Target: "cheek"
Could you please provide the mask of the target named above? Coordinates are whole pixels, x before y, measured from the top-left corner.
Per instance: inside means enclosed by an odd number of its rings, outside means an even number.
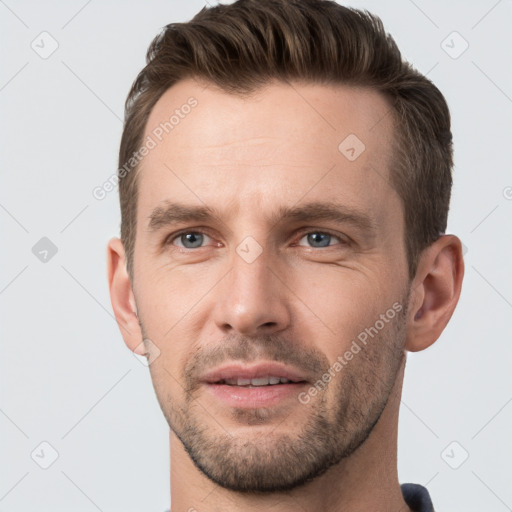
[[[202,273],[197,266],[195,269],[187,268],[172,268],[165,264],[152,263],[147,264],[144,270],[140,271],[136,278],[140,286],[136,287],[137,300],[148,332],[156,338],[165,340],[175,338],[175,334],[200,307],[202,300],[207,297],[217,281],[213,272]]]
[[[378,280],[376,276],[371,280],[367,274],[347,269],[336,269],[330,268],[316,269],[313,277],[304,272],[300,279],[295,280],[295,291],[300,300],[295,311],[298,329],[313,339],[330,360],[334,360],[348,348],[354,339],[377,321],[399,298],[397,291]]]
[[[155,344],[159,351],[158,355],[150,365],[151,374],[156,388],[161,387],[160,391],[169,395],[180,393],[184,386],[182,370],[186,361],[190,360],[191,352],[194,348],[194,343],[197,338],[190,330],[189,323],[195,312],[201,297],[201,287],[195,286],[190,286],[190,279],[187,284],[181,281],[178,275],[171,274],[173,279],[161,272],[157,280],[151,274],[156,272],[150,272],[145,275],[140,275],[139,283],[145,283],[137,289],[137,303],[139,307],[139,319],[143,325],[145,337]]]

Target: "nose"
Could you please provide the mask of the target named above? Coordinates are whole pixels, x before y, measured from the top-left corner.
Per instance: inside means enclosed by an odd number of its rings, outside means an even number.
[[[256,260],[249,263],[237,254],[234,254],[231,270],[221,283],[217,291],[217,299],[214,311],[215,323],[225,334],[235,332],[248,336],[255,335],[270,334],[281,331],[289,326],[291,315],[287,298],[289,291],[284,283],[284,279],[275,269],[271,268],[267,255],[263,252]]]

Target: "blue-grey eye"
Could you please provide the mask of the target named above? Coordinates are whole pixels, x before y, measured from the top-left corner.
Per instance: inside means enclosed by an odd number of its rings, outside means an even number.
[[[196,232],[188,232],[180,235],[175,238],[174,242],[180,241],[182,243],[176,245],[191,249],[201,247],[204,241],[205,236],[208,236],[202,233]]]
[[[299,245],[305,245],[300,243],[303,239],[307,239],[307,243],[312,247],[317,248],[327,247],[331,245],[330,243],[333,238],[339,240],[339,238],[335,236],[325,232],[315,231],[316,232],[311,232],[303,236],[299,242]]]

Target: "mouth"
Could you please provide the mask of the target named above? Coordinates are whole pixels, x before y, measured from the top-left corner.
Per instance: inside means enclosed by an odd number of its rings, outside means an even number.
[[[272,362],[249,366],[241,365],[227,365],[212,371],[205,375],[202,380],[213,397],[227,406],[250,409],[275,406],[298,395],[301,387],[307,385],[308,379],[301,372],[293,368]]]
[[[306,382],[304,381],[293,381],[288,379],[284,377],[274,376],[270,376],[266,377],[262,377],[249,379],[250,378],[242,378],[240,377],[227,379],[223,379],[213,384],[224,384],[230,386],[246,387],[251,388],[256,387],[273,386],[281,384],[286,384],[300,382]]]

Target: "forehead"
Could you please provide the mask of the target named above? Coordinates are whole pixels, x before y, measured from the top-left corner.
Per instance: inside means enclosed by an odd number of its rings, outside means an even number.
[[[246,96],[227,93],[213,84],[188,79],[177,83],[163,94],[152,110],[145,128],[145,136],[151,135],[160,143],[164,139],[175,142],[188,151],[200,147],[204,150],[213,145],[217,155],[221,146],[252,143],[257,144],[260,138],[279,137],[279,143],[296,141],[298,146],[310,149],[299,144],[304,135],[312,136],[311,143],[325,148],[336,149],[340,136],[347,132],[353,133],[372,146],[380,139],[390,137],[392,129],[389,103],[383,95],[367,87],[302,83],[287,83],[274,81]]]
[[[204,203],[216,208],[229,205],[238,213],[243,205],[267,209],[294,204],[306,195],[315,200],[322,198],[372,210],[376,217],[391,199],[396,202],[396,194],[389,185],[389,175],[393,130],[390,104],[381,94],[367,88],[313,84],[272,82],[248,97],[230,94],[211,84],[200,83],[194,80],[183,80],[166,91],[153,108],[145,129],[144,140],[152,139],[154,146],[143,159],[140,165],[138,218],[145,224],[151,210],[161,202],[179,198],[191,203]]]

